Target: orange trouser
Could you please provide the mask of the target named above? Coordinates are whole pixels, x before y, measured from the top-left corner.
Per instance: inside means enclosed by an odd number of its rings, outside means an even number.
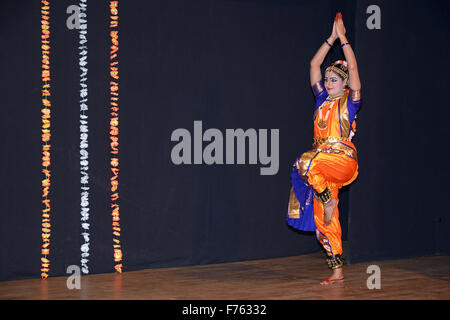
[[[338,199],[338,192],[341,187],[350,183],[356,178],[357,174],[358,165],[356,160],[344,154],[337,154],[321,152],[311,161],[309,169],[306,175],[308,179],[308,183],[313,187],[316,192],[321,193],[328,187],[332,193],[332,198]],[[316,230],[317,239],[322,244],[328,255],[343,254],[341,235],[341,228],[339,220],[339,213],[337,205],[330,225],[325,226],[324,221],[324,211],[323,204],[314,197],[314,218],[317,229]]]

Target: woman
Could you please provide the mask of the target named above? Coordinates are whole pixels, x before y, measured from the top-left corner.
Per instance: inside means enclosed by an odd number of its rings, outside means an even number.
[[[313,150],[303,153],[293,165],[291,194],[290,195],[287,221],[292,227],[305,231],[316,231],[317,239],[323,246],[327,254],[327,261],[332,273],[328,279],[322,280],[321,284],[327,284],[344,281],[342,253],[341,229],[339,221],[338,202],[338,192],[341,187],[349,184],[355,180],[358,174],[358,166],[356,149],[351,139],[356,129],[354,120],[361,103],[360,91],[361,87],[355,55],[345,35],[346,32],[341,13],[338,13],[335,18],[331,35],[321,46],[311,61],[310,66],[310,82],[315,96],[316,102],[314,117],[314,137]],[[341,60],[337,61],[327,68],[323,80],[320,67],[333,44],[339,37],[346,61]]]

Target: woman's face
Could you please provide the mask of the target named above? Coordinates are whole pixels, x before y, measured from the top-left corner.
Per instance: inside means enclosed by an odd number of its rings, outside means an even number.
[[[324,80],[324,84],[327,91],[330,97],[336,97],[344,94],[345,88],[345,84],[344,80],[335,73],[332,71],[327,71],[325,74]]]

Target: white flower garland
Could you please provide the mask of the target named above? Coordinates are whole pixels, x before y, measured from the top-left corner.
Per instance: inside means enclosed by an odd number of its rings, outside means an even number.
[[[89,229],[89,214],[90,210],[89,205],[89,164],[88,143],[88,118],[87,114],[88,108],[88,89],[87,82],[88,78],[87,57],[88,52],[87,41],[87,0],[80,0],[79,6],[80,10],[79,49],[80,86],[80,150],[81,198],[80,202],[81,208],[81,218],[82,238],[84,242],[81,246],[81,269],[84,274],[88,274],[89,272],[88,263],[90,238]]]

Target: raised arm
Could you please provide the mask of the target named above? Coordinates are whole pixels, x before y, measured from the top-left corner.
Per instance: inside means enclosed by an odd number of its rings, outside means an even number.
[[[345,35],[346,31],[343,21],[342,14],[338,13],[336,16],[334,25],[335,25],[337,36],[339,37],[344,55],[346,60],[348,64],[348,68],[349,76],[348,84],[351,90],[356,91],[361,89],[361,85],[359,76],[357,63],[355,55]]]
[[[322,78],[321,70],[320,68],[325,58],[334,42],[338,37],[336,28],[336,24],[334,22],[332,32],[330,36],[322,45],[318,50],[312,59],[310,63],[310,80],[311,86],[316,85]]]

